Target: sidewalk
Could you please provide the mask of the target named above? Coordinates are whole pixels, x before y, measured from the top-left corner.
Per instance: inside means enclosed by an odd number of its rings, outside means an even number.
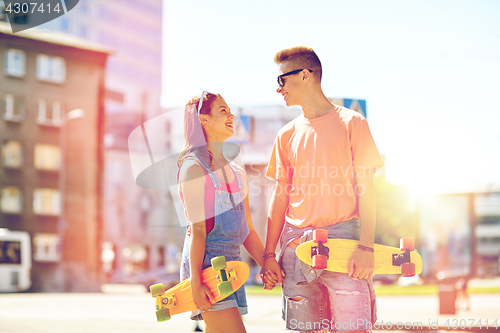
[[[496,322],[496,326],[500,328],[500,294],[474,294],[470,296],[471,306],[469,311],[459,310],[456,315],[439,315],[439,296],[385,296],[377,298],[378,316],[377,323],[373,328],[378,329],[391,329],[400,328],[404,330],[411,330],[415,329],[430,330],[443,329],[447,327],[456,329],[475,330],[481,327],[485,330],[487,321],[490,327]],[[262,304],[272,304],[278,306],[278,302],[272,299],[260,298],[263,296],[251,296],[249,300],[250,313],[245,322],[249,332],[275,332],[279,329],[283,330],[284,324],[280,317],[281,311],[267,307],[267,312],[263,310]],[[259,330],[267,325],[267,330]],[[270,330],[271,325],[276,329]],[[275,316],[279,317],[278,321]],[[266,325],[262,325],[264,321]]]
[[[496,321],[496,326],[500,328],[500,294],[470,294],[471,307],[469,311],[461,310],[455,315],[439,315],[439,299],[438,295],[414,296],[382,296],[377,298],[378,316],[377,324],[373,328],[377,330],[391,330],[410,331],[415,330],[436,332],[440,329],[448,329],[452,331],[477,331],[481,328],[480,332],[486,332],[486,325],[491,326]],[[287,332],[284,328],[284,322],[281,318],[281,296],[248,296],[249,314],[243,317],[247,332],[252,333],[262,333]],[[173,318],[168,322],[158,324],[166,327],[169,332],[193,332],[194,324],[188,325],[189,318]]]
[[[170,321],[160,323],[156,322],[154,300],[149,294],[143,291],[126,293],[90,293],[30,294],[26,293],[16,294],[0,294],[0,333],[86,333],[90,332],[101,333],[150,333],[157,332],[186,333],[194,331],[195,322],[191,321],[187,313],[176,315]],[[471,311],[460,311],[455,315],[439,315],[439,299],[437,295],[419,296],[382,296],[377,298],[378,312],[378,329],[398,329],[404,331],[418,329],[423,332],[437,332],[437,328],[445,328],[447,321],[451,332],[458,331],[461,325],[465,331],[477,331],[479,325],[484,328],[478,332],[486,333],[486,319],[490,327],[495,321],[500,326],[500,294],[471,294],[470,298],[471,302]],[[260,296],[248,295],[249,314],[243,317],[248,333],[285,333],[284,322],[281,318],[281,296]]]
[[[470,310],[459,309],[455,315],[439,315],[439,295],[415,296],[386,296],[377,298],[378,310],[378,317],[377,324],[373,328],[380,329],[402,328],[404,330],[412,330],[418,328],[426,330],[448,329],[451,331],[463,330],[468,331],[476,331],[481,328],[481,332],[486,331],[487,326],[495,325],[500,328],[500,294],[472,294],[470,297]]]

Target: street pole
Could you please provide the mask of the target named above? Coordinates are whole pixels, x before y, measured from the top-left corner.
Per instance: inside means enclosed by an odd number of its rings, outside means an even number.
[[[60,208],[58,225],[57,226],[59,242],[57,251],[60,257],[59,259],[62,260],[62,255],[64,232],[67,228],[67,224],[65,218],[65,183],[66,165],[65,161],[66,153],[66,135],[67,125],[70,120],[80,118],[84,116],[85,112],[81,109],[74,109],[63,116],[62,119],[61,129],[59,138],[60,154],[60,166],[58,188],[59,186],[59,198]]]

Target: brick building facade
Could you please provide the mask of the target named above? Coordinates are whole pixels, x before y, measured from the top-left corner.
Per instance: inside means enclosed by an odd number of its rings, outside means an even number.
[[[109,50],[97,44],[64,34],[33,29],[13,34],[8,23],[0,22],[0,61],[3,65],[3,70],[0,74],[0,136],[1,154],[0,173],[0,228],[28,231],[32,242],[32,291],[73,291],[95,290],[100,286],[102,221],[104,106],[104,69]],[[84,116],[71,120],[65,115],[76,109],[84,110]],[[61,150],[61,143],[65,143],[65,149]]]

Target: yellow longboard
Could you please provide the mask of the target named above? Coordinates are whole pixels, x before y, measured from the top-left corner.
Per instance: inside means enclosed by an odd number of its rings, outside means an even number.
[[[208,286],[216,302],[226,298],[243,286],[249,276],[250,272],[248,265],[244,262],[240,261],[232,261],[226,262],[224,257],[217,257],[212,259],[212,267],[207,268],[202,271],[202,280],[204,284]],[[168,321],[172,315],[189,311],[195,310],[196,306],[192,298],[190,279],[188,278],[165,292],[163,284],[155,284],[150,287],[151,294],[155,299],[157,321]]]
[[[328,239],[326,242],[321,244],[328,249],[328,258],[318,258],[322,260],[313,257],[318,254],[318,243],[313,240],[300,244],[296,249],[296,254],[299,259],[309,265],[314,267],[313,262],[313,258],[324,265],[326,264],[325,269],[320,265],[319,269],[324,269],[336,272],[344,273],[348,273],[348,263],[355,250],[356,250],[360,241],[341,239]],[[422,259],[420,255],[414,251],[407,250],[403,251],[399,248],[376,244],[374,246],[374,274],[401,274],[404,276],[411,276],[422,273]],[[414,271],[411,270],[412,265],[403,265],[406,263],[414,264]],[[405,270],[409,266],[410,271]]]

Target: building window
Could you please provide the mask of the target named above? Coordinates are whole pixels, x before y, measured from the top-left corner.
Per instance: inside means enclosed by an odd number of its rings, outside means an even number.
[[[59,101],[54,101],[50,106],[45,99],[39,99],[38,104],[38,113],[37,122],[40,124],[56,126],[61,126],[61,118],[64,113],[64,109],[63,104]]]
[[[16,121],[20,121],[23,119],[24,111],[24,100],[20,96],[12,94],[5,94],[3,98],[3,104],[4,108],[3,117],[6,120]]]
[[[63,104],[59,101],[53,101],[51,111],[47,118],[51,120],[53,124],[58,125],[62,124],[61,123],[62,116],[64,112]]]
[[[7,75],[21,77],[25,75],[25,70],[26,56],[24,51],[14,49],[10,49],[5,52],[5,62],[4,73]]]
[[[60,169],[61,159],[61,154],[59,146],[47,144],[35,144],[34,151],[34,164],[35,168],[39,170],[52,171],[57,171]]]
[[[8,140],[3,143],[1,148],[2,162],[3,166],[13,168],[21,168],[23,161],[23,152],[22,145],[20,141]]]
[[[39,99],[38,104],[38,116],[37,118],[38,122],[42,123],[45,122],[46,119],[47,105],[46,101],[43,99]]]
[[[34,190],[33,203],[33,210],[35,214],[42,215],[60,215],[60,194],[59,190],[43,188],[37,188]]]
[[[34,235],[33,241],[34,249],[33,259],[37,261],[48,262],[55,262],[61,260],[61,254],[59,250],[60,237],[56,234],[38,233]]]
[[[37,79],[48,82],[63,83],[66,77],[66,64],[64,58],[59,57],[55,57],[42,54],[38,54],[37,57]]]
[[[9,213],[16,214],[22,213],[22,194],[20,188],[13,186],[6,186],[1,188],[0,195],[0,210],[5,213]]]

